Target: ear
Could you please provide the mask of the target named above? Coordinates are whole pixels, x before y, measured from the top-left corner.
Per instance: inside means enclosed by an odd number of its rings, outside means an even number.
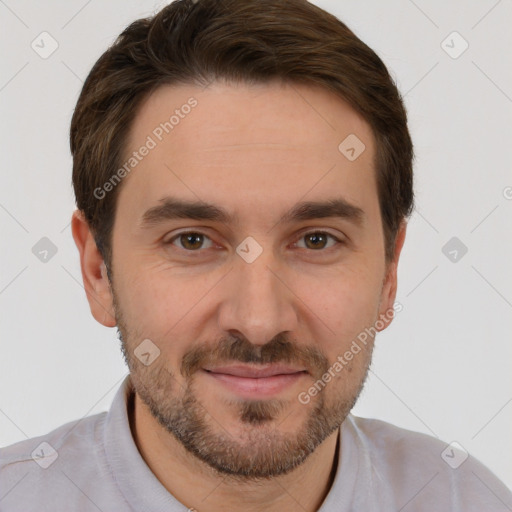
[[[394,306],[397,288],[397,268],[399,259],[406,235],[406,222],[402,221],[396,235],[395,242],[394,252],[392,260],[387,263],[386,275],[383,284],[379,308],[379,316],[381,327],[376,330],[381,331],[388,327],[392,321],[394,316]]]
[[[83,282],[87,298],[93,317],[101,324],[107,327],[114,327],[116,324],[113,305],[113,299],[111,291],[104,261],[98,249],[90,228],[81,211],[77,210],[73,214],[71,222],[72,234],[80,255],[80,262]]]

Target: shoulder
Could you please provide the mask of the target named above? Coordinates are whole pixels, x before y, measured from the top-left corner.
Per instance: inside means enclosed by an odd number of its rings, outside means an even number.
[[[26,466],[28,462],[31,466],[36,463],[40,466],[49,465],[55,460],[59,458],[59,450],[64,449],[66,456],[70,451],[75,454],[80,451],[90,451],[91,444],[101,435],[99,430],[108,413],[104,412],[98,414],[69,422],[43,435],[20,441],[0,449],[0,468],[3,470],[17,466]]]
[[[439,509],[471,511],[490,510],[512,510],[512,493],[489,469],[465,451],[458,442],[448,443],[429,435],[404,429],[383,421],[349,415],[345,427],[351,434],[358,448],[367,459],[371,471],[373,484],[377,487],[392,489],[396,504],[404,510],[429,510],[433,504],[438,504]]]
[[[0,448],[0,477],[4,489],[2,505],[17,504],[14,508],[4,510],[15,510],[24,503],[34,505],[34,496],[56,496],[52,493],[69,486],[69,480],[73,474],[73,468],[79,465],[81,475],[92,480],[97,477],[100,468],[104,465],[103,448],[103,425],[108,413],[104,412],[67,423],[44,435],[31,438]],[[46,510],[45,505],[40,502],[41,510]]]

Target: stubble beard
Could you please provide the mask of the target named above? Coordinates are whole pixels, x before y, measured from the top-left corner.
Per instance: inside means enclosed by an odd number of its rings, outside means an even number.
[[[238,421],[240,434],[234,437],[221,424],[225,420],[217,410],[211,411],[197,397],[195,373],[188,375],[183,386],[158,359],[149,366],[144,366],[133,354],[136,336],[132,336],[117,303],[116,317],[122,352],[130,372],[131,381],[135,391],[154,417],[165,430],[173,435],[185,449],[220,475],[243,482],[267,479],[289,473],[302,464],[324,440],[340,427],[355,404],[364,385],[371,360],[371,348],[367,355],[368,363],[356,391],[347,398],[340,389],[338,396],[330,397],[327,389],[320,391],[307,407],[308,413],[294,433],[279,431],[279,425],[286,419],[287,411],[294,407],[306,407],[297,400],[295,404],[282,400],[274,399],[253,401],[249,400],[232,400],[228,404]],[[318,373],[326,371],[327,361],[323,360]]]

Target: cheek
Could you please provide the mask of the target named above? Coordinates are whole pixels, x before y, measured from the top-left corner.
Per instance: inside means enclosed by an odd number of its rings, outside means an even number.
[[[316,281],[317,286],[312,286],[311,279],[302,278],[297,283],[301,290],[300,295],[305,297],[304,301],[315,316],[308,312],[311,318],[316,318],[315,323],[319,326],[318,339],[322,340],[324,353],[331,360],[335,359],[337,355],[342,354],[356,337],[366,328],[371,327],[377,318],[379,304],[381,284],[378,276],[369,272],[367,266],[365,271],[350,271],[346,268],[322,281],[322,286],[318,286],[319,281]]]
[[[172,353],[177,353],[184,348],[179,346],[179,340],[189,339],[195,335],[195,330],[201,324],[199,316],[206,314],[202,308],[206,302],[205,298],[214,288],[220,277],[216,272],[205,273],[198,277],[176,273],[166,265],[141,265],[136,267],[134,263],[132,268],[123,268],[122,279],[116,279],[116,290],[125,321],[132,332],[136,332],[141,336],[155,341],[163,352]]]

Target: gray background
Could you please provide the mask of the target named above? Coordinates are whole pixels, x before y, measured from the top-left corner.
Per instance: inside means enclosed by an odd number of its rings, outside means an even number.
[[[399,274],[398,299],[404,307],[390,328],[378,337],[372,370],[364,392],[353,413],[376,418],[460,444],[512,487],[512,388],[511,384],[512,254],[512,152],[512,68],[510,59],[512,10],[511,1],[323,1],[314,2],[338,16],[383,58],[404,95],[417,155],[416,168],[417,209],[411,219]],[[128,23],[159,8],[164,2],[125,0],[63,0],[48,2],[0,0],[0,37],[3,50],[0,65],[1,159],[0,220],[2,239],[0,286],[1,336],[0,379],[0,446],[45,433],[68,421],[106,410],[127,370],[122,359],[115,330],[102,327],[91,317],[81,281],[78,255],[68,226],[74,203],[71,185],[71,161],[68,145],[69,122],[82,83],[94,62]],[[50,50],[54,39],[59,48],[44,60],[31,46],[33,40],[39,52]],[[49,239],[58,252],[38,253],[48,247],[42,237]]]

